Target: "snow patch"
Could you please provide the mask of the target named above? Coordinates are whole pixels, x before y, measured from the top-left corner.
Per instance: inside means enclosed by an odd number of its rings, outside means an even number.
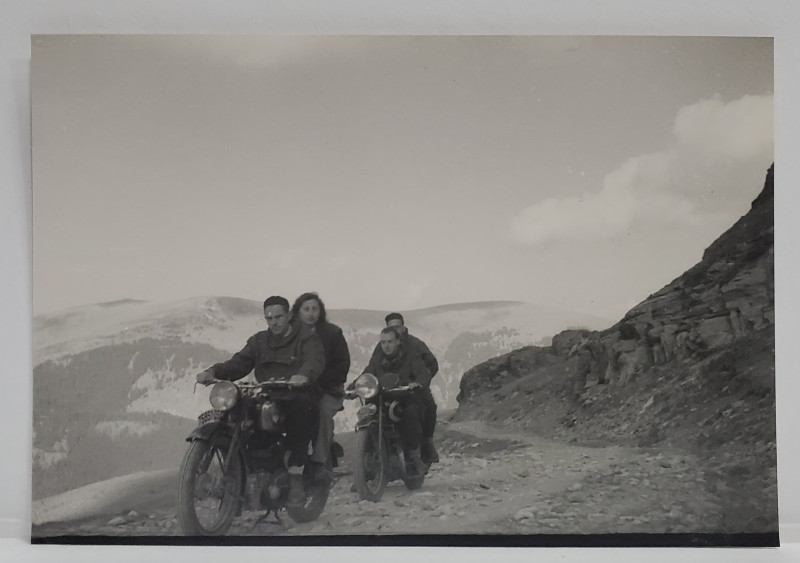
[[[100,433],[107,435],[113,439],[116,439],[124,435],[140,437],[158,430],[159,425],[151,422],[131,421],[106,421],[95,424],[95,430]]]
[[[195,387],[194,377],[180,377],[170,373],[170,377],[159,377],[157,373],[143,375],[134,385],[135,389],[145,391],[142,395],[130,403],[126,408],[126,412],[139,413],[155,413],[164,412],[179,417],[193,419],[210,408],[209,398],[210,388],[199,386]]]
[[[48,468],[67,457],[69,453],[69,449],[66,436],[54,444],[51,450],[46,450],[34,447],[33,450],[33,462],[35,467],[44,469]]]
[[[135,360],[136,360],[140,353],[138,349],[133,355],[130,360],[128,366],[128,371],[132,373]]]
[[[151,472],[139,472],[88,485],[50,497],[32,502],[32,523],[36,525],[56,521],[65,521],[83,518],[114,511],[120,503],[128,502],[128,498],[141,498],[156,482],[174,479],[176,472],[175,468]]]

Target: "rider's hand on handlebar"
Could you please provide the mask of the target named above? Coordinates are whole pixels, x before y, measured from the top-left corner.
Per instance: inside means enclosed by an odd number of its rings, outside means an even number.
[[[409,389],[412,390],[422,389],[423,387],[420,383],[416,382],[411,382],[408,386]]]
[[[297,374],[291,376],[288,382],[291,385],[301,386],[306,384],[309,382],[309,378],[304,375]]]
[[[196,382],[205,386],[211,385],[217,381],[216,377],[215,377],[213,368],[210,368],[196,375]]]

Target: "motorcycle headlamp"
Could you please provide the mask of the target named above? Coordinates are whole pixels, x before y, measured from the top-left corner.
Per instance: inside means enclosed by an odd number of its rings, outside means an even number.
[[[373,375],[369,373],[364,373],[355,380],[355,391],[361,398],[368,399],[374,397],[378,391],[378,379]]]
[[[239,397],[239,389],[235,384],[229,381],[222,381],[215,384],[210,391],[209,399],[213,409],[226,411],[231,409],[236,403]]]

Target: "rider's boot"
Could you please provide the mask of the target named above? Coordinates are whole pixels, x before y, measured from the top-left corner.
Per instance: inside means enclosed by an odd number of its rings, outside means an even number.
[[[422,445],[422,458],[428,463],[439,463],[439,458],[438,453],[433,442],[433,437],[429,438],[424,438]]]
[[[406,457],[408,464],[409,468],[413,474],[418,475],[424,475],[426,472],[426,467],[425,463],[421,459],[420,449],[418,448],[413,450],[408,451]]]
[[[303,482],[303,466],[292,466],[288,468],[289,476],[289,488],[288,503],[292,505],[301,506],[305,504],[306,500],[306,495]]]

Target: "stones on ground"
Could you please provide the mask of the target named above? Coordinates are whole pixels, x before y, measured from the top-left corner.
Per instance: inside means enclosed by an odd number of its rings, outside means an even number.
[[[532,508],[525,508],[516,512],[514,516],[514,520],[519,521],[517,522],[535,518],[534,517],[534,512]]]
[[[113,526],[118,526],[122,525],[126,523],[126,519],[124,517],[120,516],[116,516],[108,521],[106,525]]]

